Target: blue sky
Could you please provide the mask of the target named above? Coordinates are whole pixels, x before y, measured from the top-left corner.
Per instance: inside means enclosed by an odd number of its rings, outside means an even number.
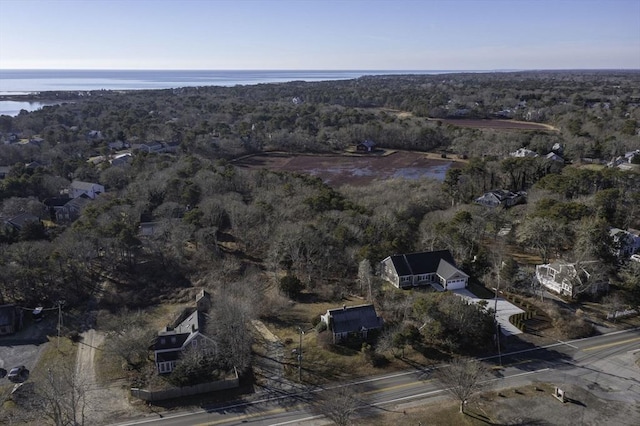
[[[640,0],[366,0],[296,0],[237,0],[233,1],[215,0],[109,0],[0,0],[0,69],[288,69],[375,70],[460,70],[640,68]]]

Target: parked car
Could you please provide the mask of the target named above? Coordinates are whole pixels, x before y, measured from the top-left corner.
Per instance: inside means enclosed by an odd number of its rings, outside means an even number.
[[[7,374],[7,371],[5,369],[1,368],[0,369],[0,379],[4,378]]]
[[[22,366],[18,366],[11,369],[6,378],[12,382],[17,383],[23,382],[28,378],[29,372],[23,364]]]
[[[34,309],[32,313],[32,317],[35,322],[41,322],[44,317],[44,312],[43,307],[39,306]]]

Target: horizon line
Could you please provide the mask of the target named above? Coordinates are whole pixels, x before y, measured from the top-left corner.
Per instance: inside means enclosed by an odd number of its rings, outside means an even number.
[[[9,71],[205,71],[228,72],[249,71],[272,72],[290,72],[294,71],[299,72],[319,71],[326,72],[361,72],[365,71],[372,72],[517,72],[540,71],[640,71],[640,68],[614,67],[609,68],[601,67],[593,68],[507,68],[485,69],[350,69],[308,68],[292,69],[286,68],[267,68],[263,69],[255,68],[246,68],[242,69],[226,68],[211,69],[201,68],[97,68],[0,68],[0,72]]]

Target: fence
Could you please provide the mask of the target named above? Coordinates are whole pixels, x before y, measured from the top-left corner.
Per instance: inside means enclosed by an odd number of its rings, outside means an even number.
[[[629,317],[638,314],[638,311],[634,309],[630,309],[628,310],[620,311],[616,311],[612,313],[607,313],[607,320],[614,319]]]
[[[178,387],[162,390],[152,391],[144,389],[134,388],[130,390],[132,396],[150,402],[163,400],[190,396],[205,393],[222,390],[231,389],[239,387],[239,378],[236,370],[234,367],[234,378],[201,384],[192,386]]]

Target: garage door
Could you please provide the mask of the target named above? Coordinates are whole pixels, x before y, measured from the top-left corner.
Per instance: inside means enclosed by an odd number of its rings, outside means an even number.
[[[465,287],[465,280],[463,279],[459,279],[457,280],[452,280],[447,283],[447,289],[449,290],[464,289]]]

